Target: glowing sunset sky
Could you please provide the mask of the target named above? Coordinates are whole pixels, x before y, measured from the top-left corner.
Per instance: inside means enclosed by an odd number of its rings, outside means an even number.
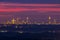
[[[36,17],[34,18],[42,18],[41,19],[45,17],[46,17],[50,15],[50,16],[54,15],[55,18],[60,18],[55,15],[60,15],[60,4],[59,0],[0,0],[0,20],[4,21],[8,19],[14,17],[12,16],[16,17],[20,17],[18,18],[23,17],[24,17],[28,16],[32,18]],[[43,16],[43,15],[44,15],[45,16]],[[39,20],[40,19],[38,19],[38,20]],[[41,16],[42,16],[42,17],[41,17]]]

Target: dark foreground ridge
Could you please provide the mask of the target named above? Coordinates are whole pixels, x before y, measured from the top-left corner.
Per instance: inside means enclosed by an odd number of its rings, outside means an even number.
[[[0,24],[0,40],[60,40],[60,25],[42,25],[30,24],[26,25],[28,24],[19,25],[13,24],[6,25]],[[8,31],[5,31],[6,30]]]
[[[0,40],[17,40],[18,39],[18,35],[17,37],[18,34],[15,32],[0,32]]]

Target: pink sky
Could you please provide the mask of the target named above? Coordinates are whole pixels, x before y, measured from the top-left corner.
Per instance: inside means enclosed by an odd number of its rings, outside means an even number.
[[[40,11],[44,12],[47,11],[45,12],[51,11],[55,11],[60,12],[60,8],[60,4],[21,4],[13,3],[9,3],[1,2],[0,5],[0,12],[17,12],[30,11]],[[30,8],[33,7],[35,8]],[[59,8],[57,8],[58,6]],[[53,7],[55,8],[52,8]]]
[[[3,18],[6,19],[11,17],[12,18],[13,15],[14,17],[20,17],[21,16],[21,17],[31,16],[31,19],[32,17],[34,18],[35,17],[35,18],[38,18],[39,17],[39,18],[42,18],[42,17],[40,17],[40,15],[60,15],[60,4],[20,4],[20,3],[7,3],[7,2],[0,2],[0,18],[2,20]],[[56,18],[58,18],[59,19],[59,17],[56,16]],[[43,18],[45,18],[45,16],[43,16]],[[33,16],[35,16],[33,17]],[[37,16],[36,16],[37,15]]]

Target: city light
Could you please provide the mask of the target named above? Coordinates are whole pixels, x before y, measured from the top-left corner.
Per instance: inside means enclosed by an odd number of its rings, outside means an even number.
[[[45,21],[39,22],[35,21],[31,22],[29,17],[26,17],[26,19],[22,20],[18,18],[13,18],[13,19],[9,21],[9,20],[4,23],[1,24],[39,24],[37,25],[43,24],[47,24],[45,25],[52,24],[60,24],[60,23],[55,20],[57,19],[52,18],[54,19],[51,19],[51,16],[48,16],[47,21],[46,23]],[[33,20],[32,18],[31,20]],[[52,21],[50,20],[54,20]]]

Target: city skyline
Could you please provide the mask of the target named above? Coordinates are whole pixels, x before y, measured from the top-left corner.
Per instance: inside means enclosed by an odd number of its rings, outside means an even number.
[[[60,4],[59,0],[0,0],[0,22],[3,21],[10,20],[14,17],[15,18],[19,17],[20,19],[20,17],[23,18],[27,17],[27,16],[32,18],[37,19],[37,21],[41,19],[44,19],[46,22],[48,16],[50,16],[58,20],[59,23],[60,17],[59,19],[60,15]],[[45,19],[46,17],[46,20]]]
[[[60,38],[60,0],[0,0],[0,39],[3,40],[27,40],[25,39],[30,40],[36,40],[34,39],[39,40],[59,40]]]
[[[57,19],[53,17],[49,16],[47,18],[43,18],[42,16],[42,19],[38,18],[33,18],[26,16],[28,17],[22,18],[17,18],[19,17],[15,18],[14,17],[9,20],[9,19],[4,20],[6,21],[1,21],[0,24],[60,24],[60,19]]]

